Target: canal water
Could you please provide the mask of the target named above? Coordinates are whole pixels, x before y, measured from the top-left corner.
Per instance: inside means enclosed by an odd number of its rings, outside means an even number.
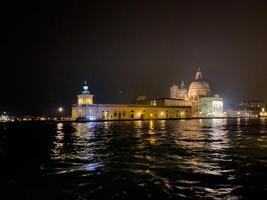
[[[36,122],[0,124],[0,183],[1,188],[0,199],[80,199],[209,199],[250,199],[260,196],[267,197],[267,119],[195,119],[191,120],[128,121],[77,123],[56,123]]]

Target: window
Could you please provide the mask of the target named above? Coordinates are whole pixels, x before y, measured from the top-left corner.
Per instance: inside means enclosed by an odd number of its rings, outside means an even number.
[[[114,117],[117,117],[117,111],[114,112]]]
[[[122,114],[123,116],[124,118],[126,114],[126,113],[124,110]]]
[[[82,98],[78,98],[78,104],[83,104],[83,99]]]

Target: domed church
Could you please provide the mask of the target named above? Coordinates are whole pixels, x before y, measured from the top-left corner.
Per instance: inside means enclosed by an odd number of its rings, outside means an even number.
[[[199,67],[196,72],[194,80],[193,80],[189,86],[188,90],[187,90],[183,80],[180,86],[175,85],[174,83],[170,88],[170,98],[177,99],[182,99],[187,101],[191,104],[192,108],[192,112],[193,116],[198,117],[210,116],[212,117],[219,116],[223,116],[223,105],[222,98],[219,97],[219,95],[212,96],[212,95],[209,84],[203,78],[202,72],[201,71]]]
[[[80,121],[93,121],[116,120],[122,120],[165,119],[182,119],[198,117],[224,117],[223,108],[223,100],[217,95],[211,96],[210,85],[204,80],[200,69],[198,67],[195,78],[189,86],[189,88],[187,88],[183,80],[180,85],[173,84],[170,88],[170,98],[158,98],[146,99],[145,96],[138,96],[135,102],[128,104],[96,104],[92,101],[94,96],[90,93],[86,81],[83,85],[81,93],[77,95],[77,99],[76,104],[73,104],[72,109],[72,119]]]
[[[195,76],[195,80],[190,84],[188,92],[188,99],[192,101],[196,101],[200,99],[202,97],[206,97],[210,95],[211,93],[209,85],[206,81],[203,80],[202,72],[201,74],[200,68],[198,68]]]

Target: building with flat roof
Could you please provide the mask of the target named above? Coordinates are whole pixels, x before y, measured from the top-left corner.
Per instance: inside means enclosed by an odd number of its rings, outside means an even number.
[[[93,104],[93,95],[89,93],[88,87],[85,81],[81,94],[77,95],[77,104],[72,105],[72,120],[90,121],[105,120],[129,120],[152,119],[170,119],[187,118],[191,117],[191,106],[188,102],[181,100],[167,98],[148,100],[144,100],[143,98],[135,103],[131,104]]]

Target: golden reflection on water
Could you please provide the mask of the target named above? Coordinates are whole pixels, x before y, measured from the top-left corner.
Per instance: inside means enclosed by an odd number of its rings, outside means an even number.
[[[178,125],[179,129],[178,130],[177,136],[175,138],[175,143],[181,148],[192,150],[195,150],[199,148],[203,148],[204,147],[204,143],[205,141],[203,140],[205,132],[199,131],[201,128],[201,124],[202,122],[199,123],[195,121],[191,120],[190,121],[180,122]]]
[[[54,159],[64,159],[64,158],[61,154],[61,153],[64,148],[64,138],[63,125],[64,127],[63,123],[59,123],[57,124],[57,128],[54,144],[55,146],[53,150],[53,154],[55,155]]]
[[[149,123],[149,128],[148,132],[149,136],[147,140],[151,145],[155,145],[157,143],[158,139],[157,140],[155,134],[157,133],[157,129],[159,129],[155,127],[155,123],[158,123],[158,121],[156,122],[152,120],[150,120]]]
[[[155,121],[151,120],[149,122],[149,129],[148,133],[152,135],[155,134],[155,129],[154,122]]]
[[[153,137],[147,139],[151,145],[152,145],[156,144],[157,140],[156,138],[151,138]]]
[[[54,159],[68,165],[58,166],[58,173],[67,173],[75,171],[84,171],[91,174],[117,171],[129,174],[137,185],[144,187],[151,183],[157,185],[163,190],[174,193],[174,188],[178,189],[178,193],[182,190],[200,190],[211,198],[221,195],[229,195],[236,187],[236,185],[227,186],[215,184],[215,186],[203,184],[209,178],[223,184],[227,181],[236,180],[238,176],[235,170],[239,169],[231,166],[236,159],[232,152],[237,148],[246,148],[251,147],[252,150],[263,149],[266,142],[266,134],[255,137],[254,133],[253,138],[258,141],[254,145],[261,145],[261,147],[251,146],[251,137],[249,142],[245,143],[244,136],[240,137],[235,133],[245,133],[246,124],[250,125],[251,121],[238,118],[240,119],[210,119],[188,120],[160,120],[121,122],[81,123],[73,123],[71,133],[66,132],[66,124],[58,123],[55,138]],[[266,133],[266,124],[266,119],[261,119],[261,128],[257,129],[258,133]],[[262,154],[254,154],[263,158],[267,152],[261,151]],[[123,177],[115,173],[114,178],[129,178]],[[246,157],[240,157],[240,152],[237,159],[246,159]],[[262,159],[262,165],[266,165],[266,160]],[[243,154],[247,157],[247,151]],[[100,169],[105,169],[99,173]]]
[[[90,122],[86,123],[72,123],[71,127],[75,128],[68,139],[69,140],[64,139],[64,134],[63,129],[64,125],[61,123],[57,123],[57,133],[55,137],[55,143],[54,141],[55,146],[53,150],[53,154],[52,156],[54,160],[60,160],[67,164],[68,162],[72,163],[72,167],[70,168],[67,166],[58,168],[56,172],[57,174],[68,173],[79,170],[93,171],[102,166],[101,162],[96,161],[96,151],[100,148],[104,148],[96,142],[90,142],[90,140],[94,139],[95,134],[96,122]],[[104,123],[104,129],[109,127],[109,123]],[[71,160],[76,160],[80,162],[76,163]],[[102,141],[102,145],[106,141]],[[68,144],[68,149],[67,147]]]
[[[226,126],[227,122],[227,120],[225,119],[212,119],[212,131],[209,135],[212,142],[210,144],[210,149],[215,151],[218,150],[218,151],[230,148],[231,147],[230,140],[228,136],[228,131],[226,131],[224,127]]]
[[[239,186],[236,182],[240,177],[238,169],[240,169],[239,162],[244,164],[240,167],[246,168],[247,163],[254,164],[246,158],[250,158],[254,163],[256,157],[260,158],[256,162],[267,166],[266,161],[266,151],[263,151],[267,144],[266,119],[260,119],[260,127],[254,127],[250,120],[237,118],[238,119],[160,120],[118,122],[103,122],[77,123],[67,124],[57,123],[56,128],[52,157],[57,164],[56,173],[63,173],[82,172],[86,176],[100,176],[106,173],[111,176],[112,181],[107,180],[107,184],[114,183],[113,180],[118,180],[122,179],[126,180],[130,178],[136,185],[149,190],[150,185],[157,185],[159,189],[173,195],[172,197],[186,197],[188,191],[192,192],[192,196],[201,199],[207,197],[214,199],[233,194],[232,191]],[[256,133],[252,132],[256,129]]]
[[[179,124],[181,128],[178,136],[175,141],[176,145],[186,150],[191,155],[186,158],[187,159],[181,158],[185,168],[191,169],[195,173],[208,174],[217,175],[221,175],[223,171],[221,167],[217,161],[221,160],[226,161],[227,153],[224,152],[231,147],[231,143],[229,138],[228,133],[225,128],[227,121],[226,119],[214,119],[208,120],[202,119],[198,121],[194,120],[184,122]],[[197,152],[208,152],[205,154]]]

